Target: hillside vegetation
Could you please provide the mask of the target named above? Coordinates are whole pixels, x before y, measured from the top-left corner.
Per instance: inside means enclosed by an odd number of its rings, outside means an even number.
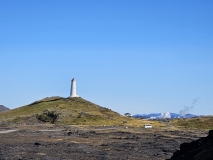
[[[0,122],[24,122],[28,120],[33,118],[33,117],[37,119],[41,122],[50,123],[61,124],[84,125],[118,125],[131,126],[140,127],[145,124],[151,121],[145,121],[125,117],[107,108],[99,106],[93,103],[88,101],[81,98],[71,98],[53,97],[45,98],[28,105],[15,109],[6,112],[0,113]],[[158,122],[153,121],[150,123],[154,126],[164,126]]]
[[[205,117],[190,118],[184,119],[175,119],[171,121],[171,124],[175,126],[176,128],[185,129],[183,128],[188,129],[192,129],[205,130],[209,130],[213,129],[213,116],[205,116],[207,117],[203,116]]]

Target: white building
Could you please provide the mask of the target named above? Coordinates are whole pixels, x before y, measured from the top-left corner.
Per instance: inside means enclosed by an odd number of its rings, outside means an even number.
[[[125,113],[124,116],[132,118],[131,117],[133,116],[129,113]]]
[[[76,92],[76,80],[73,78],[71,81],[71,86],[70,97],[78,97],[77,93]]]

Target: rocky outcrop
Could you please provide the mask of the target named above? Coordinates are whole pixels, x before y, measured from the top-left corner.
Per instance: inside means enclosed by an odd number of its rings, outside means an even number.
[[[190,143],[184,143],[180,145],[180,150],[176,151],[173,155],[171,159],[172,160],[212,160],[213,158],[213,130],[210,130],[209,133],[210,134],[206,137],[204,137]]]
[[[0,112],[1,112],[5,111],[10,110],[10,109],[2,105],[0,105]]]

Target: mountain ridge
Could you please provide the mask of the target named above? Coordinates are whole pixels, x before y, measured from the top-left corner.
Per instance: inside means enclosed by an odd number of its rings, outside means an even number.
[[[151,113],[149,114],[136,114],[132,116],[135,118],[142,118],[147,119],[151,118],[156,119],[164,119],[169,117],[167,116],[168,117],[164,116],[164,113]],[[172,117],[169,119],[180,118],[189,118],[198,117],[201,115],[197,115],[189,114],[189,113],[184,115],[184,116],[179,115],[181,114],[173,113],[172,113],[166,112],[170,114],[168,115]]]
[[[0,105],[0,112],[5,112],[3,111],[11,110],[3,105]]]

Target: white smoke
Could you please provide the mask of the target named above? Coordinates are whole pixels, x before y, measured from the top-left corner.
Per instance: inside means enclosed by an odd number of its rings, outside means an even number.
[[[151,118],[147,118],[151,120],[156,119],[156,117],[154,116],[149,117]]]
[[[165,118],[171,119],[171,117],[170,112],[165,112],[167,113],[161,113],[161,116],[158,118],[163,119],[167,119]]]
[[[196,103],[199,99],[199,97],[198,97],[194,99],[191,105],[191,108],[193,108]]]
[[[183,117],[187,114],[186,113],[191,109],[187,106],[185,106],[184,109],[179,111],[180,116]]]
[[[179,111],[180,116],[183,117],[191,110],[189,109],[193,109],[194,107],[194,106],[199,99],[199,97],[195,98],[192,102],[191,107],[185,106],[184,109]]]

